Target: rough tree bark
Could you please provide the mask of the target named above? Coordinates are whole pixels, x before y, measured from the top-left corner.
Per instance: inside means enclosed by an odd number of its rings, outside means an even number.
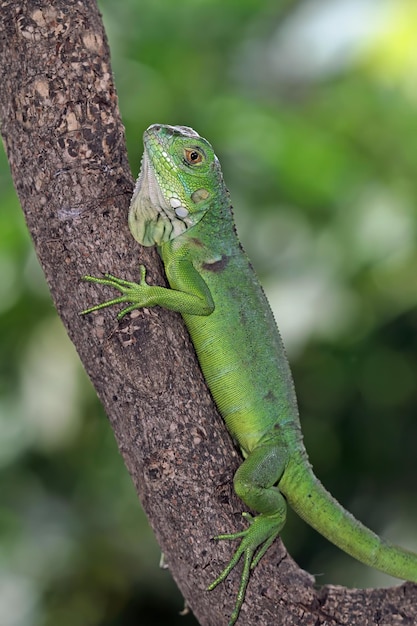
[[[232,551],[231,544],[210,541],[213,534],[238,527],[242,506],[232,493],[231,478],[240,460],[214,407],[197,364],[193,349],[178,314],[158,309],[138,311],[117,325],[113,309],[82,318],[77,314],[83,307],[103,298],[103,289],[80,283],[79,276],[108,271],[134,280],[137,276],[139,259],[149,267],[149,282],[163,284],[163,275],[156,252],[136,246],[127,229],[127,211],[132,185],[103,26],[94,0],[2,0],[0,16],[0,108],[2,132],[17,192],[58,311],[108,414],[118,445],[177,584],[202,625],[219,625],[227,623],[238,585],[238,571],[210,594],[204,589],[226,563]],[[417,587],[410,584],[387,590],[350,590],[331,586],[315,590],[312,577],[296,567],[279,540],[255,570],[238,623],[280,626],[394,624],[417,624]]]

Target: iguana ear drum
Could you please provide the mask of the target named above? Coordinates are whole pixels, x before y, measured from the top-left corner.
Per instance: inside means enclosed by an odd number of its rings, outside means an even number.
[[[202,188],[195,191],[191,194],[191,200],[196,204],[207,199],[209,199],[208,198],[210,194],[208,190],[204,188]]]

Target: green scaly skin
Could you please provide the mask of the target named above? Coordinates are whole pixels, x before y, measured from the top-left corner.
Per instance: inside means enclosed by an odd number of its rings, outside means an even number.
[[[249,261],[236,235],[228,192],[224,184],[220,165],[209,143],[189,128],[153,124],[144,134],[144,153],[141,170],[131,202],[129,225],[134,238],[144,246],[157,245],[171,289],[146,285],[145,268],[141,266],[139,283],[127,282],[108,274],[104,278],[84,277],[87,281],[116,288],[121,296],[87,309],[84,314],[115,304],[125,304],[118,317],[138,308],[159,305],[181,313],[189,331],[208,386],[230,433],[239,445],[245,459],[234,476],[235,491],[246,505],[259,513],[255,518],[243,513],[249,524],[243,532],[220,535],[217,539],[242,540],[229,564],[210,586],[209,591],[224,580],[243,556],[243,570],[235,605],[228,626],[235,624],[243,602],[250,573],[284,527],[287,502],[309,524],[343,550],[364,563],[398,578],[417,582],[417,555],[384,541],[354,518],[324,488],[313,473],[303,444],[291,372],[271,310]]]

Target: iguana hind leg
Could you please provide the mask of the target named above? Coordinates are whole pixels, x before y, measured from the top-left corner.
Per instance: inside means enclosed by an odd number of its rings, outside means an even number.
[[[251,508],[256,510],[260,515],[254,517],[248,513],[242,513],[250,524],[244,531],[215,536],[215,540],[228,540],[241,539],[240,544],[228,564],[218,577],[209,585],[208,590],[214,589],[220,582],[224,581],[243,555],[244,563],[236,603],[228,625],[233,626],[237,619],[243,602],[250,575],[250,570],[254,568],[273,542],[277,537],[285,524],[287,507],[285,499],[276,485],[282,475],[285,468],[287,456],[285,447],[277,441],[273,440],[257,446],[249,455],[236,472],[234,479],[234,485],[237,495]]]

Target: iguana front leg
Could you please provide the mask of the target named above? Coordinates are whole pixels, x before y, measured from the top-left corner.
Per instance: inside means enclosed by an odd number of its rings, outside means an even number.
[[[176,265],[175,272],[178,284],[185,289],[174,289],[158,286],[151,286],[146,283],[146,269],[144,265],[140,265],[140,279],[138,283],[124,280],[116,277],[111,274],[107,274],[102,278],[86,275],[81,279],[93,283],[112,287],[120,291],[122,295],[111,299],[83,310],[80,314],[84,315],[103,308],[119,304],[130,303],[127,307],[123,308],[117,315],[118,319],[122,318],[128,313],[136,309],[158,305],[181,313],[204,316],[210,314],[214,307],[210,292],[202,279],[191,263],[186,260],[180,260]]]

